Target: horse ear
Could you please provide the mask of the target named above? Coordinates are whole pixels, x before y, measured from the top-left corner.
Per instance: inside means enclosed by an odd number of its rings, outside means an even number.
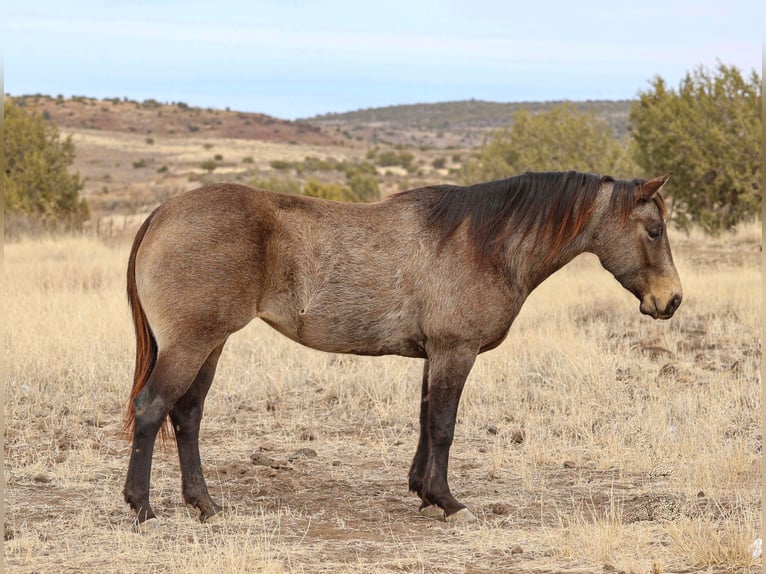
[[[635,197],[637,201],[649,201],[657,194],[670,177],[671,173],[664,174],[665,175],[650,179],[643,183],[636,193]]]

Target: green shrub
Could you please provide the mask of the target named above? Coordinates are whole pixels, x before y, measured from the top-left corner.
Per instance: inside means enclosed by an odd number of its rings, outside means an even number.
[[[84,184],[78,173],[70,174],[67,168],[74,162],[75,148],[70,135],[63,139],[55,123],[47,121],[38,112],[22,110],[11,98],[6,98],[4,106],[4,151],[5,155],[4,194],[5,209],[7,214],[34,221],[48,227],[76,229],[89,217],[87,202],[79,196]],[[9,234],[9,228],[6,224],[5,231]]]
[[[368,202],[378,200],[380,196],[379,184],[376,177],[365,173],[357,172],[347,179],[352,193],[355,197],[354,201]]]
[[[469,183],[505,178],[529,171],[576,170],[610,175],[620,178],[631,178],[636,176],[637,169],[628,152],[628,144],[617,138],[608,123],[594,112],[579,111],[573,103],[565,102],[546,111],[535,114],[523,108],[513,114],[514,122],[510,129],[504,128],[490,132],[476,157],[466,162],[461,169],[461,175],[464,182]]]
[[[204,170],[210,173],[211,173],[218,167],[218,163],[215,160],[211,159],[210,160],[206,160],[202,162],[201,161],[200,167]]]
[[[336,201],[360,201],[349,187],[334,183],[325,183],[311,178],[303,187],[303,194],[309,197],[314,197]]]
[[[381,152],[378,156],[378,165],[382,167],[388,167],[400,165],[399,155],[394,151],[388,151]]]
[[[701,67],[685,75],[677,89],[668,86],[661,77],[654,78],[650,87],[633,102],[630,114],[636,161],[648,177],[673,172],[664,190],[665,195],[671,199],[673,221],[684,228],[697,223],[710,233],[718,233],[761,214],[762,200],[762,81],[755,70],[746,78],[736,67],[720,64],[714,72]]]
[[[271,176],[262,180],[257,178],[250,181],[250,186],[260,189],[277,193],[297,195],[301,193],[301,186],[297,181],[282,177]]]
[[[292,163],[284,160],[272,160],[270,163],[271,168],[276,170],[283,171],[290,169],[292,167]]]

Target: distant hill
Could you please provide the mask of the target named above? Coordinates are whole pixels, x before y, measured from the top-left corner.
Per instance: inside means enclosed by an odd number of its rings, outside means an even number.
[[[100,99],[83,96],[65,97],[36,94],[12,97],[19,105],[34,108],[62,128],[102,130],[149,136],[185,136],[229,138],[300,144],[358,146],[367,147],[379,144],[436,149],[470,149],[481,145],[487,130],[511,126],[513,114],[522,109],[537,112],[548,110],[562,101],[504,103],[473,100],[420,104],[399,105],[320,115],[295,121],[283,120],[263,114],[193,107],[183,102],[162,103],[152,99],[138,101],[121,98]],[[605,118],[619,136],[627,134],[630,100],[573,102],[577,108],[595,112]]]
[[[389,143],[410,144],[429,140],[426,145],[470,147],[480,144],[485,130],[511,126],[514,112],[524,109],[534,113],[548,110],[563,102],[559,101],[539,102],[516,102],[504,103],[474,100],[423,104],[413,104],[364,109],[342,113],[328,113],[304,119],[313,124],[333,126],[351,136],[356,135]],[[592,100],[572,103],[579,109],[595,112],[606,119],[619,136],[627,133],[631,100]],[[442,136],[428,138],[427,133]]]
[[[293,143],[325,145],[336,143],[337,138],[324,133],[320,128],[305,121],[290,121],[278,119],[264,114],[192,107],[183,102],[163,103],[150,99],[141,102],[118,98],[101,99],[78,96],[67,98],[36,94],[13,97],[18,105],[34,108],[62,128],[105,130],[151,136],[186,136],[231,138]]]
[[[328,113],[305,119],[310,122],[342,122],[384,123],[399,127],[417,127],[421,129],[446,129],[452,127],[477,127],[481,128],[506,126],[510,124],[512,113],[524,109],[533,112],[547,111],[563,101],[533,102],[514,102],[504,103],[474,100],[448,102],[398,105],[363,109],[341,113]],[[631,100],[595,100],[593,101],[573,102],[578,109],[596,112],[605,117],[617,130],[626,131]]]

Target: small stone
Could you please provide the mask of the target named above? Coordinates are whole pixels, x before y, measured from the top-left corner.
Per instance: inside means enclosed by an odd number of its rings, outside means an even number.
[[[502,503],[496,503],[492,505],[491,510],[493,514],[504,516],[510,514],[512,510],[512,508],[509,504],[500,502]]]
[[[156,532],[160,530],[161,524],[159,520],[155,517],[139,523],[135,521],[133,522],[132,527],[133,531],[139,534],[148,534]]]
[[[431,519],[440,520],[445,520],[445,515],[444,510],[439,507],[435,505],[431,505],[420,508],[420,513],[424,516]]]
[[[466,508],[463,508],[450,515],[446,516],[445,521],[451,523],[463,523],[474,522],[478,519]]]
[[[290,462],[296,459],[301,458],[316,458],[318,455],[316,451],[310,448],[301,448],[292,455],[288,460]]]
[[[525,432],[522,430],[516,430],[512,433],[511,438],[511,442],[515,444],[522,444],[525,440]]]
[[[267,466],[273,469],[277,469],[284,468],[284,463],[278,461],[261,452],[258,452],[251,454],[250,458],[253,465]]]
[[[591,500],[594,505],[602,505],[607,504],[610,500],[609,496],[605,493],[599,493],[592,494]]]

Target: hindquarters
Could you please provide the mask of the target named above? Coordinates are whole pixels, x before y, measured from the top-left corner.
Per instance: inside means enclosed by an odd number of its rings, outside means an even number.
[[[225,185],[202,188],[173,199],[157,210],[136,255],[136,287],[159,346],[172,343],[183,330],[186,336],[217,342],[247,324],[255,315],[267,268],[267,245],[275,224],[273,210],[265,194],[240,186]]]
[[[211,186],[192,191],[172,199],[155,210],[138,232],[130,257],[128,269],[128,296],[132,308],[137,340],[136,370],[126,429],[130,431],[134,414],[132,402],[146,383],[159,355],[182,350],[200,362],[195,369],[232,333],[242,328],[255,316],[258,298],[264,279],[266,247],[273,224],[272,213],[265,195],[241,186]],[[168,395],[182,395],[182,388]]]

